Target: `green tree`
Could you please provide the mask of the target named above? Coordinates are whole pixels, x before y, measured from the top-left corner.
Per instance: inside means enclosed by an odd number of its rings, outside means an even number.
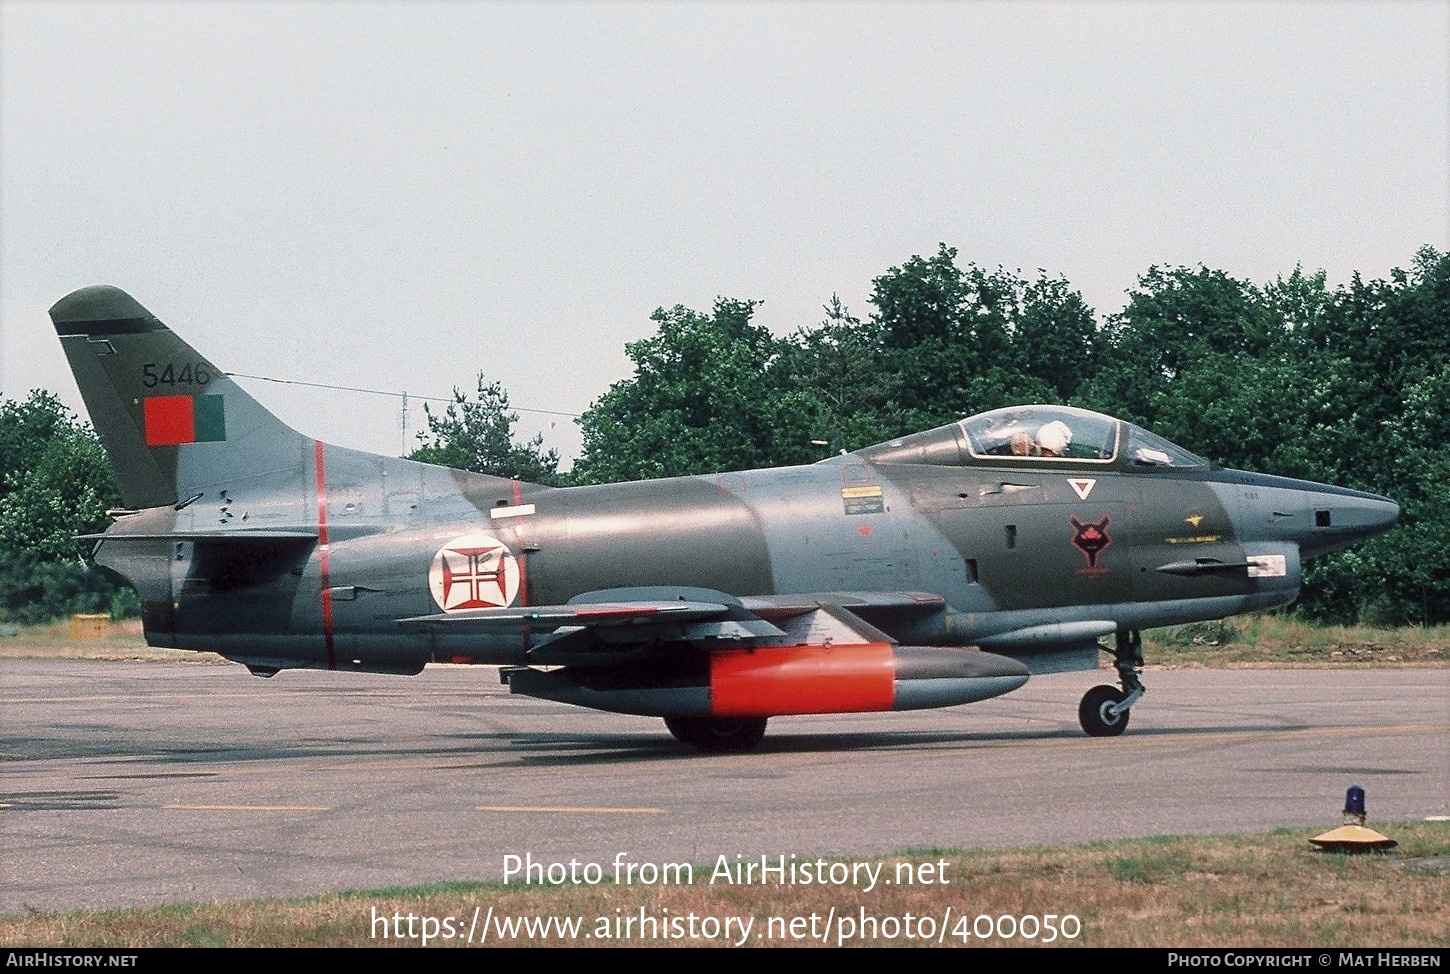
[[[883,328],[877,321],[864,322],[850,313],[836,294],[825,308],[825,320],[816,328],[802,328],[783,344],[777,369],[785,387],[810,396],[812,440],[824,441],[817,454],[856,449],[891,438],[902,428],[903,416],[897,392],[898,382],[887,367]]]
[[[1425,246],[1416,255],[1408,270],[1392,269],[1388,280],[1363,281],[1357,274],[1349,286],[1336,291],[1333,312],[1303,331],[1304,352],[1334,359],[1358,386],[1358,395],[1340,412],[1336,461],[1342,482],[1388,495],[1402,504],[1402,516],[1396,530],[1362,547],[1310,563],[1301,608],[1314,617],[1340,619],[1360,613],[1376,621],[1435,624],[1450,621],[1450,520],[1444,501],[1450,494],[1450,472],[1445,445],[1450,434],[1445,396],[1450,395],[1450,255]]]
[[[96,611],[110,604],[118,583],[84,562],[81,554],[90,547],[76,541],[76,536],[101,531],[109,521],[105,511],[120,502],[111,471],[96,436],[51,394],[35,390],[23,401],[0,399],[0,613],[19,621],[40,621],[75,611]]]
[[[1122,314],[1111,317],[1102,337],[1097,372],[1077,399],[1077,403],[1133,419],[1203,455],[1232,466],[1370,490],[1398,499],[1404,508],[1399,526],[1386,537],[1308,563],[1299,610],[1312,617],[1342,621],[1443,621],[1445,616],[1442,506],[1450,481],[1438,460],[1437,417],[1445,416],[1442,373],[1450,364],[1450,257],[1423,247],[1407,271],[1394,269],[1387,280],[1364,281],[1357,274],[1349,286],[1330,291],[1322,272],[1308,276],[1300,269],[1260,289],[1207,269],[1149,269]]]
[[[1046,383],[1058,401],[1065,401],[1075,394],[1079,386],[1092,378],[1096,369],[1094,350],[1098,327],[1093,310],[1086,304],[1080,292],[1072,290],[1065,278],[1048,276],[1045,270],[1040,270],[1036,282],[1027,285],[1019,279],[1015,281],[1020,297],[1017,305],[1020,310],[1011,322],[1012,342],[1016,364],[1021,371]]]
[[[883,329],[885,342],[889,347],[906,348],[933,341],[943,343],[975,343],[975,283],[956,264],[957,251],[941,243],[937,253],[929,257],[915,256],[874,279],[871,301],[876,308],[875,320]]]
[[[943,244],[931,257],[915,256],[873,280],[872,302],[877,310],[863,330],[872,353],[867,374],[880,409],[874,425],[888,437],[932,427],[972,413],[1002,406],[1067,398],[1092,371],[1091,353],[1096,327],[1092,312],[1064,280],[1041,273],[1033,284],[1000,267],[991,272],[971,263],[964,269],[957,265],[957,251]],[[835,333],[826,345],[841,348],[851,344]]]
[[[1389,621],[1428,624],[1450,621],[1450,508],[1446,502],[1450,495],[1450,409],[1450,363],[1408,388],[1402,414],[1386,426],[1385,455],[1394,483],[1385,490],[1401,503],[1403,528],[1383,537],[1372,551],[1385,582],[1384,595],[1376,607]]]
[[[556,485],[561,481],[558,472],[559,457],[556,450],[543,448],[543,434],[536,434],[529,442],[515,442],[512,429],[520,417],[511,410],[508,395],[499,382],[488,383],[482,372],[478,376],[475,397],[470,399],[455,387],[452,400],[440,414],[425,404],[428,432],[418,434],[420,445],[408,455],[408,459],[508,478],[516,477],[526,482]]]
[[[1109,317],[1097,338],[1095,375],[1079,391],[1078,404],[1116,414],[1140,423],[1191,448],[1193,430],[1164,428],[1157,418],[1161,406],[1175,395],[1171,386],[1182,375],[1200,365],[1211,369],[1227,357],[1257,358],[1270,348],[1276,330],[1254,287],[1219,270],[1152,267],[1141,276],[1123,311]]]
[[[758,302],[720,298],[709,315],[680,306],[658,310],[651,316],[657,327],[656,335],[625,346],[635,368],[633,377],[614,384],[580,419],[585,448],[574,470],[578,483],[598,483],[704,473],[806,462],[820,457],[812,443],[817,406],[812,393],[787,386],[780,363],[786,343],[751,320]]]
[[[1336,356],[1354,359],[1375,377],[1377,386],[1400,402],[1404,390],[1439,370],[1450,357],[1450,255],[1427,246],[1418,250],[1408,270],[1393,268],[1388,280],[1363,281],[1356,272],[1350,285],[1337,293],[1336,314],[1321,318],[1315,328],[1305,330],[1306,343]]]

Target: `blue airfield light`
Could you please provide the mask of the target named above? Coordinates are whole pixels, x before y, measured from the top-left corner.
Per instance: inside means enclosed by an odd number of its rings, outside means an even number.
[[[1366,817],[1365,790],[1360,785],[1351,785],[1346,792],[1346,802],[1344,810],[1345,814],[1357,816],[1362,823]]]

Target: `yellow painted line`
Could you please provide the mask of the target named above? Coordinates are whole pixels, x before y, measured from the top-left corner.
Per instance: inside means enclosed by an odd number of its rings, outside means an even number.
[[[242,811],[332,811],[332,806],[266,806],[244,805],[208,804],[167,804],[162,808],[172,810]]]
[[[488,812],[523,813],[614,814],[666,814],[666,810],[661,808],[597,807],[537,806],[476,806],[476,810]]]

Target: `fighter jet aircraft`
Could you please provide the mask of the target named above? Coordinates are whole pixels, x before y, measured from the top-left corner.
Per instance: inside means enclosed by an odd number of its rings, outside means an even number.
[[[1030,674],[1097,669],[1101,652],[1111,652],[1120,684],[1094,686],[1081,701],[1079,721],[1090,736],[1120,735],[1143,692],[1141,630],[1282,606],[1298,594],[1302,558],[1336,550],[1391,528],[1400,509],[1388,498],[1334,486],[1223,469],[1133,424],[1081,409],[1039,405],[1000,409],[806,466],[559,489],[354,451],[313,440],[289,428],[126,293],[98,285],[63,297],[50,312],[127,507],[97,540],[96,560],[136,586],[150,645],[217,652],[263,677],[297,666],[414,675],[430,662],[496,664],[511,692],[615,712],[663,717],[673,736],[704,751],[745,751],[759,744],[770,716],[949,707],[998,696],[1024,685]]]

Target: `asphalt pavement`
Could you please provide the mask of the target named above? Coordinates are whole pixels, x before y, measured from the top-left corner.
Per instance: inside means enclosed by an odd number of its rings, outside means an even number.
[[[793,855],[851,860],[911,849],[1059,843],[1165,834],[1212,834],[1338,824],[1346,787],[1365,787],[1371,823],[1450,815],[1450,669],[1152,671],[1123,738],[1089,739],[1077,728],[1077,699],[1106,673],[1039,676],[1009,696],[945,711],[775,718],[759,752],[706,757],[673,741],[659,720],[597,713],[509,695],[487,668],[433,667],[414,678],[295,671],[261,681],[237,666],[7,659],[0,669],[0,913],[290,895],[446,880],[499,879],[511,864],[662,867]]]

